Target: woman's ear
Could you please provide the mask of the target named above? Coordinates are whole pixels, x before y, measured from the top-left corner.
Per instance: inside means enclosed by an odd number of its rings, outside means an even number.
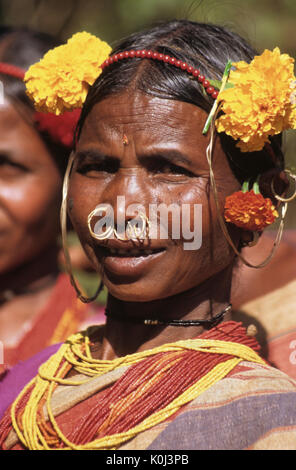
[[[255,246],[258,242],[262,233],[263,232],[255,232],[244,230],[242,230],[240,240],[241,248]]]

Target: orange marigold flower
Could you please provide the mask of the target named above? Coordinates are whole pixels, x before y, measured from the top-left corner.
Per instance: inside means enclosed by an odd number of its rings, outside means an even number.
[[[252,231],[262,231],[267,226],[273,223],[278,216],[278,214],[270,199],[262,197],[262,194],[257,194],[252,190],[246,192],[240,191],[234,193],[226,198],[224,209],[224,214],[225,220],[241,228]]]
[[[233,64],[237,70],[230,71],[229,82],[234,86],[223,91],[219,94],[218,99],[222,104],[223,114],[216,121],[217,131],[226,133],[234,139],[239,141],[237,145],[243,152],[258,151],[262,149],[265,143],[269,141],[269,136],[275,135],[287,129],[296,129],[295,81],[294,70],[294,59],[286,54],[281,54],[278,47],[272,51],[266,50],[260,56],[256,56],[250,64],[241,61]]]

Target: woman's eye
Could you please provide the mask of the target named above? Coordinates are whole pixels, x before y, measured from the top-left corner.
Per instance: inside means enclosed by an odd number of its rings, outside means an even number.
[[[154,171],[154,172],[158,174],[173,175],[192,176],[190,177],[194,176],[190,171],[183,167],[169,163],[162,163],[160,164],[155,166]]]
[[[110,163],[104,162],[106,163],[86,163],[79,166],[78,165],[77,171],[83,175],[87,175],[93,173],[102,173],[100,172],[114,173],[118,170],[118,166],[114,163],[108,162]]]
[[[186,171],[182,168],[174,165],[169,164],[171,165],[168,165],[164,166],[164,173],[173,174],[184,174],[185,172]]]
[[[1,175],[9,176],[17,174],[26,172],[28,171],[26,167],[21,164],[15,162],[11,160],[4,156],[4,157],[0,155],[0,169]]]

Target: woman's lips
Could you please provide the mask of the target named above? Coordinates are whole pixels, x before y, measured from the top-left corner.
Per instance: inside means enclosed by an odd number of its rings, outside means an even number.
[[[111,246],[99,247],[96,249],[99,259],[105,270],[119,276],[140,276],[142,272],[164,255],[166,250],[162,247],[156,248],[147,247],[149,248],[125,247],[120,244],[115,247]]]

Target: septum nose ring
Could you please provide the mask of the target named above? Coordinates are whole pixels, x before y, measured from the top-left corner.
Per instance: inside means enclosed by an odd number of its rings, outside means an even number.
[[[122,241],[126,241],[134,239],[139,240],[145,238],[149,238],[150,221],[147,217],[143,212],[139,211],[136,217],[128,222],[126,228],[125,232],[126,236],[122,237],[114,227],[114,218],[107,215],[110,210],[110,206],[106,204],[99,204],[88,216],[87,223],[89,231],[92,237],[98,240],[105,240],[111,238],[113,235],[118,239]],[[102,212],[106,212],[106,216],[101,219],[95,224],[94,229],[92,229],[92,218],[100,216]],[[103,231],[103,227],[106,229]]]
[[[129,221],[128,221],[126,229],[127,240],[138,239],[136,240],[141,240],[149,237],[150,222],[146,215],[140,211],[139,210],[137,217]],[[114,228],[114,232],[115,236],[119,239],[123,239],[119,237],[118,233]]]

